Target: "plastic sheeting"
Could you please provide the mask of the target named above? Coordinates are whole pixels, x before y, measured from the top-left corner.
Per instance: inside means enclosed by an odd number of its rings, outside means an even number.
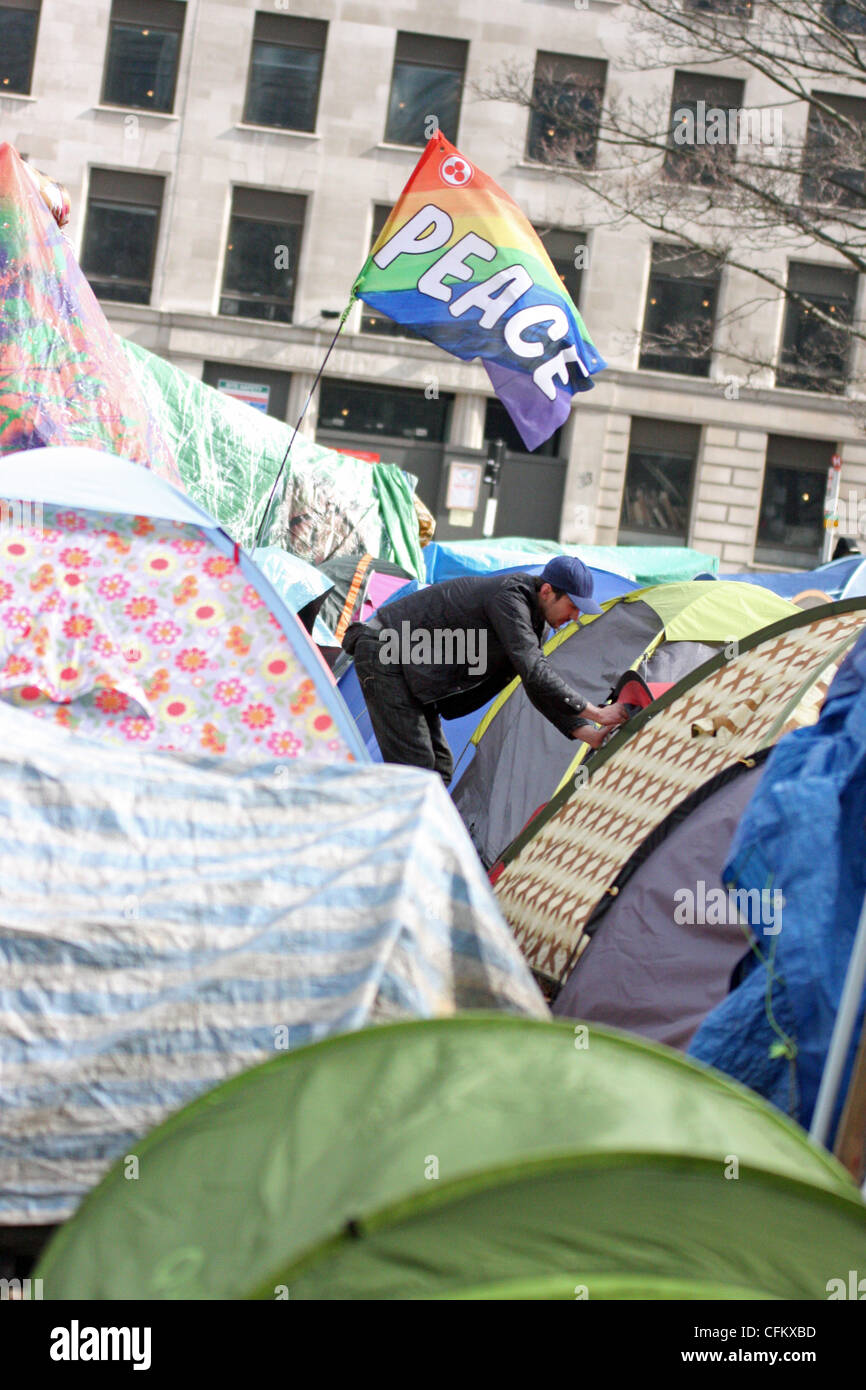
[[[525,569],[529,564],[541,563],[558,554],[578,555],[590,568],[607,571],[633,581],[641,586],[691,580],[703,573],[717,574],[719,561],[716,557],[684,547],[647,546],[643,547],[580,545],[522,537],[500,537],[465,541],[433,542],[423,550],[428,581],[432,582],[474,573],[485,573],[506,569]]]
[[[175,452],[182,482],[187,491],[246,549],[254,544],[270,492],[294,433],[293,428],[218,391],[134,343],[124,340],[122,345],[152,415]],[[295,437],[272,504],[262,544],[279,545],[315,566],[334,555],[366,552],[396,561],[421,576],[423,569],[410,481],[395,464],[371,464],[316,444],[299,432]]]
[[[761,956],[751,956],[739,986],[706,1019],[691,1045],[691,1054],[744,1082],[805,1125],[810,1124],[866,888],[866,857],[863,838],[866,821],[866,634],[840,668],[830,688],[817,725],[789,734],[774,751],[758,790],[741,822],[723,875],[736,888],[781,894],[781,917],[752,909],[749,914]],[[837,1124],[866,1010],[866,997],[862,1000],[833,1121]]]
[[[459,1009],[500,1010],[544,1018],[544,1003],[503,922],[462,827],[438,778],[420,770],[379,766],[314,768],[278,761],[254,767],[175,759],[75,739],[0,704],[0,960],[3,970],[3,1007],[0,1013],[0,1224],[39,1224],[64,1219],[110,1164],[171,1112],[219,1082],[290,1047],[379,1021],[447,1015]]]
[[[171,445],[151,414],[135,375],[67,242],[15,149],[2,143],[0,155],[0,454],[49,445],[86,445],[143,464],[176,483],[180,480]]]

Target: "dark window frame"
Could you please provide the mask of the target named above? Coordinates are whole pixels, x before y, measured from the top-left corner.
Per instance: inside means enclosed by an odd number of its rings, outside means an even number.
[[[26,82],[22,88],[8,87],[0,80],[0,96],[7,95],[27,96],[32,94],[32,87],[41,18],[42,0],[7,0],[0,8],[9,12],[30,13],[35,13],[36,17],[33,31]]]
[[[810,96],[839,114],[837,123],[810,99],[805,142],[802,155],[801,194],[802,201],[820,207],[838,208],[861,213],[866,212],[866,98],[815,90]],[[839,147],[850,134],[843,123],[847,119],[858,128],[858,139],[861,145],[861,160],[859,165],[846,167],[843,163],[833,161],[829,152],[834,146]],[[828,163],[832,172],[829,178],[826,172]]]
[[[545,167],[572,167],[595,168],[608,73],[607,60],[540,50],[536,54],[536,60],[533,78],[532,107],[527,125],[525,155],[526,161]],[[576,128],[566,138],[575,146],[584,131],[585,148],[581,150],[572,147],[564,151],[546,150],[542,127],[551,122],[556,130],[556,112],[548,114],[535,109],[535,103],[540,100],[546,83],[552,84],[551,97],[558,106],[561,100],[567,107],[576,101],[584,110],[584,116],[576,116],[573,110],[563,110],[563,118],[566,123],[573,121]],[[576,92],[570,95],[556,87],[575,80]]]
[[[791,564],[811,567],[820,562],[823,545],[824,528],[823,524],[827,474],[832,456],[838,448],[834,441],[770,434],[768,438],[755,538],[755,562],[779,565]],[[810,499],[814,537],[814,546],[798,548],[783,538],[775,540],[766,536],[768,501],[767,490],[772,474],[787,474],[786,485],[795,477],[814,479],[815,493]],[[787,519],[783,523],[786,529],[797,524]],[[784,505],[786,512],[791,498],[785,496]],[[766,528],[762,537],[762,525]]]
[[[678,69],[674,71],[670,113],[670,126],[663,167],[665,177],[676,182],[707,187],[714,186],[722,180],[724,172],[719,170],[719,163],[729,167],[736,159],[737,143],[701,144],[690,145],[676,143],[674,113],[685,108],[692,109],[696,119],[698,101],[705,101],[707,111],[718,108],[726,111],[742,109],[745,90],[745,80],[712,74],[698,74]]]
[[[323,420],[323,409],[329,393],[342,391],[351,394],[355,392],[370,398],[391,396],[395,402],[402,400],[408,405],[426,399],[423,388],[401,387],[350,379],[325,376],[321,383],[317,430],[334,433],[344,428],[333,423],[333,412],[329,421]],[[433,434],[404,431],[396,433],[383,429],[368,430],[350,422],[345,427],[346,437],[354,435],[367,439],[396,440],[404,444],[408,441],[426,444],[447,445],[450,419],[454,401],[454,392],[444,392],[433,399],[440,404],[440,433]]]
[[[828,356],[838,356],[839,366],[837,372],[823,371],[808,366],[808,358],[803,362],[797,340],[808,326],[803,322],[809,311],[796,300],[786,298],[779,363],[776,369],[776,386],[835,395],[843,395],[850,376],[852,343],[850,337],[841,330],[838,349],[830,340],[833,330],[821,321],[815,320],[816,340],[814,351],[819,361],[824,362]],[[788,285],[796,293],[806,298],[819,309],[830,308],[834,302],[843,309],[838,322],[843,325],[853,323],[859,286],[857,273],[826,264],[791,261],[788,267]]]
[[[628,448],[618,528],[617,544],[640,543],[677,544],[688,545],[694,509],[701,441],[702,427],[698,424],[636,416],[631,418]],[[689,470],[687,492],[681,503],[684,513],[682,529],[626,519],[626,510],[632,503],[629,497],[629,474],[634,460],[658,461],[657,466],[662,468],[664,460],[687,464]],[[637,541],[628,540],[631,536],[638,537]]]
[[[753,5],[752,0],[686,0],[686,6],[688,10],[711,14],[716,18],[732,18],[749,20],[753,19]]]
[[[328,37],[328,21],[305,16],[274,14],[256,10],[245,91],[242,122],[270,129],[314,133],[318,120],[324,66]],[[257,44],[265,44],[296,50],[316,52],[320,56],[312,114],[312,123],[308,126],[291,126],[252,119],[250,112],[255,61],[255,49]],[[314,35],[321,35],[321,42],[312,42]],[[287,36],[291,29],[295,36],[290,42]],[[308,42],[302,41],[306,33]]]
[[[219,298],[218,314],[222,317],[291,324],[294,320],[300,264],[309,205],[309,195],[292,191],[272,190],[237,184],[231,188],[232,198]],[[288,298],[283,296],[250,292],[229,288],[227,278],[230,268],[228,252],[232,249],[233,228],[239,221],[261,226],[271,225],[296,232],[295,266],[291,282],[291,294]],[[227,311],[223,306],[226,300],[288,308],[288,317]]]
[[[112,0],[108,29],[100,90],[100,103],[105,106],[152,113],[158,115],[170,115],[174,113],[186,18],[186,4],[178,0]],[[177,50],[172,79],[170,100],[167,106],[137,104],[129,100],[115,101],[107,94],[111,65],[113,36],[116,29],[141,27],[146,25],[147,29],[162,34],[173,34],[177,36]],[[162,5],[173,7],[164,10],[160,19],[159,10]],[[174,23],[166,22],[173,17]]]
[[[89,172],[86,216],[82,246],[81,266],[97,297],[112,302],[149,305],[152,297],[165,195],[166,180],[164,175],[106,168],[102,166],[91,166]],[[151,211],[155,213],[152,243],[149,254],[146,278],[142,280],[106,275],[88,266],[88,238],[91,210],[100,206],[135,212]],[[103,284],[147,288],[147,295],[145,299],[108,295],[98,287]]]
[[[393,132],[395,83],[398,67],[437,70],[450,73],[459,78],[455,104],[453,129],[442,131],[452,144],[457,144],[469,47],[469,41],[422,34],[413,31],[397,30],[385,125],[384,142],[412,148],[423,148],[427,141],[422,131],[416,140],[399,139],[400,132]],[[438,113],[426,111],[425,116]],[[456,60],[458,57],[462,60],[459,66]]]
[[[662,269],[655,269],[652,263],[648,282],[638,366],[642,370],[669,372],[678,375],[708,377],[715,348],[716,314],[722,266],[707,253],[694,253],[671,243],[657,242],[652,245],[653,264],[657,259]],[[657,302],[652,298],[655,284],[657,298],[661,299],[660,286],[682,284],[709,296],[709,313],[704,317],[708,330],[708,341],[702,352],[699,340],[693,352],[676,351],[677,344],[672,341],[670,350],[645,348],[644,342],[650,332],[648,325]],[[674,321],[672,313],[660,312],[659,317],[668,324]],[[683,273],[675,274],[670,270],[680,262]],[[690,366],[672,366],[672,362],[694,364]],[[665,274],[664,266],[670,267]]]
[[[842,33],[857,38],[866,37],[866,7],[859,9],[843,0],[824,0],[823,9],[824,17]]]

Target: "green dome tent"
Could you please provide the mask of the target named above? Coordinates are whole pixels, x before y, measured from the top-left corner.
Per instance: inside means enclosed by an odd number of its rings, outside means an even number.
[[[37,1270],[47,1299],[418,1298],[825,1298],[827,1281],[866,1263],[866,1209],[844,1171],[782,1116],[744,1089],[666,1049],[596,1028],[485,1015],[383,1026],[298,1049],[235,1078],[179,1112],[134,1148],[138,1180],[129,1179],[131,1155],[113,1169],[49,1246]]]

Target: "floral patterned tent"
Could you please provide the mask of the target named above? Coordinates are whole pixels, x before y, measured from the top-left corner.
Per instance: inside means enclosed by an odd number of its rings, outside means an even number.
[[[252,561],[196,506],[165,481],[131,463],[93,450],[56,447],[9,457],[4,464],[0,527],[0,699],[30,710],[34,715],[109,741],[161,751],[221,755],[244,761],[305,758],[324,764],[366,757],[358,733],[312,642]]]

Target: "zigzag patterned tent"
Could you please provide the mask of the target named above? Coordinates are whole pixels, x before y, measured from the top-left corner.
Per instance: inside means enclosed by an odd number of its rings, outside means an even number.
[[[673,808],[724,767],[776,741],[785,731],[813,722],[836,665],[866,623],[866,600],[852,599],[792,616],[743,640],[735,660],[716,655],[639,715],[589,762],[586,776],[560,790],[539,817],[518,836],[502,857],[503,868],[495,877],[499,903],[531,965],[541,974],[560,980],[575,958],[587,918],[628,857]]]

